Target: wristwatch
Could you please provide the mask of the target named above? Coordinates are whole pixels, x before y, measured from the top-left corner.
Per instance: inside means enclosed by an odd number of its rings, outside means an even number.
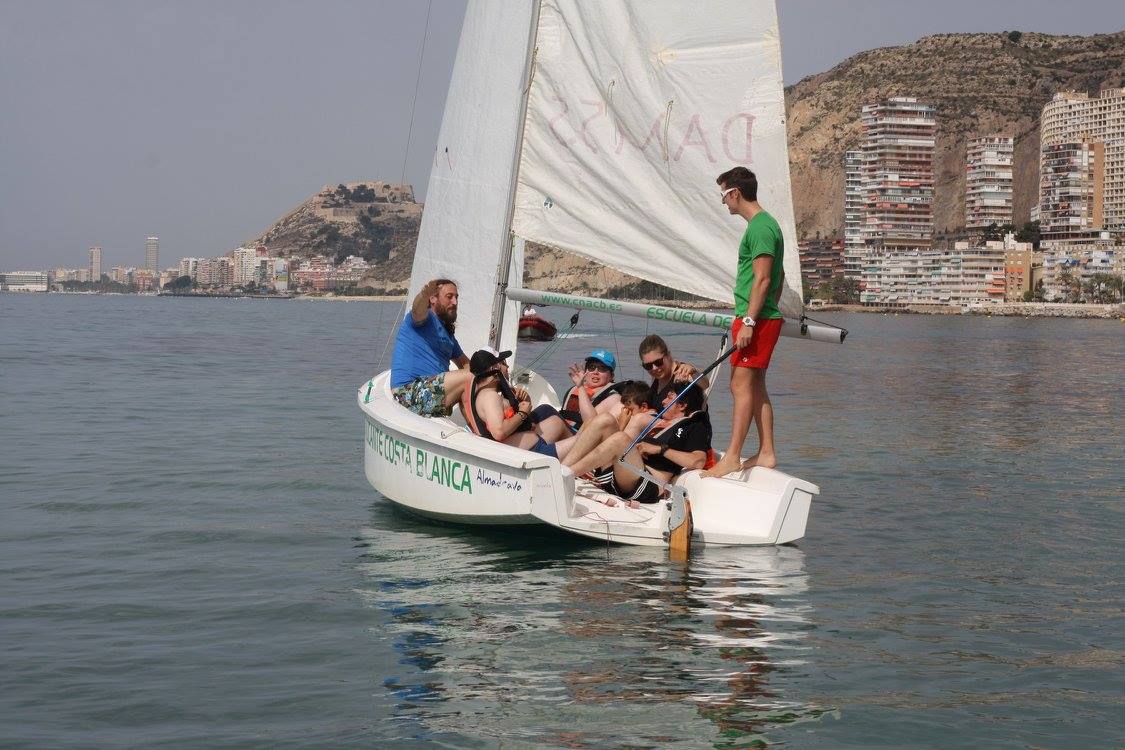
[[[667,451],[669,447],[667,444],[662,444],[658,452],[659,457],[660,456],[664,456]]]
[[[741,319],[743,325],[746,326],[754,327],[755,323],[754,319],[750,316],[745,316]]]

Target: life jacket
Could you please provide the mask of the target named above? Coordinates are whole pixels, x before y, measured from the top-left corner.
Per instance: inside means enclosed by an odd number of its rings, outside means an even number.
[[[473,376],[469,384],[462,393],[461,405],[462,413],[468,426],[472,432],[482,437],[492,440],[497,440],[489,431],[485,422],[481,417],[477,408],[476,401],[480,391],[477,387],[478,380],[493,374],[498,375],[500,392],[507,403],[504,412],[504,419],[512,417],[516,412],[519,402],[506,379],[496,370],[489,370],[479,376]]]
[[[559,410],[559,415],[569,424],[574,427],[580,427],[583,421],[579,408],[579,398],[576,386],[572,386],[564,395],[562,401],[563,408]],[[613,382],[593,391],[586,389],[592,403],[595,407],[613,395],[618,394],[623,383]]]

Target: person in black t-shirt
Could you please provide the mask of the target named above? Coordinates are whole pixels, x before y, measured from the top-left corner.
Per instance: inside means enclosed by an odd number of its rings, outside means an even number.
[[[702,469],[706,462],[711,440],[711,427],[700,410],[704,399],[702,390],[696,385],[681,381],[671,383],[665,391],[661,404],[666,405],[686,388],[684,396],[669,408],[648,434],[626,456],[625,461],[636,466],[643,464],[648,471],[663,482],[668,482],[685,469]],[[601,482],[602,488],[627,500],[631,508],[640,503],[655,503],[662,493],[660,486],[621,465],[616,459],[634,439],[627,431],[619,430],[584,455],[576,456],[573,451],[564,462],[578,476],[604,466],[613,466],[613,474]]]

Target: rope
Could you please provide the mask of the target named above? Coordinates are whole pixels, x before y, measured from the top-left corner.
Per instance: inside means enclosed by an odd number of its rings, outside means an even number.
[[[405,152],[400,183],[405,183],[405,176],[410,148],[415,117],[415,111],[419,91],[425,50],[431,14],[432,4],[432,0],[428,1],[427,12],[422,43],[420,51],[416,81],[408,131],[408,137]]]
[[[721,364],[716,368],[714,377],[712,377],[707,388],[704,393],[705,402],[708,398],[718,379],[718,374],[722,366]],[[729,333],[725,332],[722,335],[719,350],[721,352],[725,351]]]
[[[392,321],[391,329],[387,335],[385,345],[376,363],[375,371],[380,372],[381,364],[389,348],[395,329],[395,320]],[[399,313],[396,320],[401,321],[404,316],[407,302],[405,297],[399,309]]]

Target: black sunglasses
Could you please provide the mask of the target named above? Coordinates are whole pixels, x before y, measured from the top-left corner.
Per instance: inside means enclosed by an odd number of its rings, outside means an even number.
[[[647,362],[642,361],[641,364],[646,371],[650,371],[656,367],[662,364],[664,357],[662,356],[658,359],[653,361]]]

